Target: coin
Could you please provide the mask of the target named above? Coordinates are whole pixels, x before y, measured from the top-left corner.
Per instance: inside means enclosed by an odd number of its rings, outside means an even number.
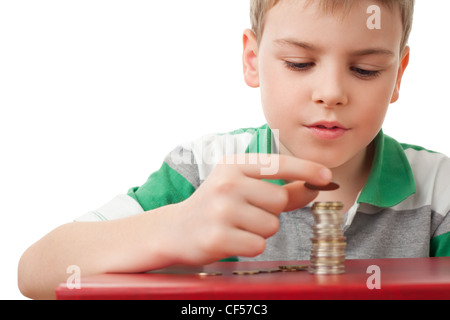
[[[281,269],[277,268],[269,268],[267,269],[262,269],[258,270],[260,274],[261,273],[272,273],[281,272]]]
[[[315,202],[312,207],[316,214],[324,214],[322,213],[336,214],[338,210],[342,210],[344,206],[343,202],[337,201],[332,201],[328,202]]]
[[[313,244],[324,245],[332,245],[345,246],[346,242],[345,244],[346,237],[338,236],[334,237],[330,236],[317,236],[310,238]]]
[[[305,185],[305,187],[311,190],[318,191],[332,191],[336,190],[340,188],[339,184],[332,182],[327,185],[323,186],[319,186],[311,184],[306,182],[304,185]]]
[[[282,271],[302,271],[307,269],[308,267],[308,265],[280,265],[279,268]]]
[[[322,229],[314,230],[314,228],[313,227],[315,238],[322,239],[326,240],[332,237],[339,238],[341,238],[342,232],[343,231],[339,228],[340,229]]]
[[[200,272],[196,274],[199,276],[220,276],[224,275],[220,272]]]
[[[258,270],[238,270],[231,272],[235,275],[255,275],[260,273],[260,271]]]
[[[340,255],[342,256],[320,256],[312,257],[311,259],[311,263],[313,263],[317,266],[322,264],[329,265],[339,264],[343,263],[345,259],[345,255]]]
[[[329,267],[311,266],[310,273],[322,275],[331,274],[340,274],[345,273],[345,267],[341,266],[335,267]]]
[[[309,272],[313,274],[339,274],[345,272],[345,260],[346,238],[343,234],[341,226],[343,223],[343,216],[340,211],[343,207],[342,202],[317,202],[313,204],[312,213],[314,218],[315,224],[312,228],[313,234],[311,238],[311,242],[310,267]]]

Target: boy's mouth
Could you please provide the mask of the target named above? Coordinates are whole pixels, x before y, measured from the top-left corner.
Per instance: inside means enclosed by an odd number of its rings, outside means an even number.
[[[312,134],[318,138],[327,140],[331,140],[339,138],[343,136],[349,129],[345,127],[341,124],[337,122],[330,122],[323,121],[315,123],[306,126]]]
[[[317,128],[324,129],[335,129],[339,128],[338,126],[328,127],[327,127],[323,125],[320,125],[316,126]]]

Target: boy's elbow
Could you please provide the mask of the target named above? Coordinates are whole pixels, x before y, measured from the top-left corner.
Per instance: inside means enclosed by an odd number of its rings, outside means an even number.
[[[32,284],[32,279],[29,274],[30,272],[29,268],[27,268],[28,263],[27,262],[27,250],[22,256],[19,261],[18,268],[18,287],[21,293],[26,297],[34,299],[35,298],[35,291]]]
[[[33,262],[31,262],[30,253],[30,249],[28,249],[22,256],[19,261],[18,268],[18,287],[22,295],[31,299],[55,299],[55,294],[53,290],[48,291],[44,289],[40,286],[39,275],[33,272]]]
[[[36,299],[36,297],[32,288],[29,282],[24,279],[23,275],[19,272],[18,275],[18,287],[22,295],[31,299]]]
[[[25,252],[22,256],[19,261],[18,268],[18,287],[21,293],[25,296],[29,298],[32,298],[33,292],[29,277],[27,276],[26,259],[27,252]]]

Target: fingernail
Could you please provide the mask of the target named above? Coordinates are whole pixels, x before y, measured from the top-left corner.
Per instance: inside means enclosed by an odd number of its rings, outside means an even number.
[[[324,179],[326,181],[330,181],[332,178],[332,174],[331,170],[330,170],[327,168],[322,168],[319,173],[322,179]]]

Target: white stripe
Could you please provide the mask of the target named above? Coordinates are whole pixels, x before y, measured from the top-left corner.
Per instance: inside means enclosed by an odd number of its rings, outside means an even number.
[[[344,228],[348,228],[351,224],[359,208],[359,204],[356,200],[355,202],[352,206],[348,211],[347,213],[347,217],[345,223]],[[357,199],[360,197],[361,191],[360,191],[356,199]]]
[[[200,181],[204,181],[212,171],[220,160],[227,155],[238,154],[244,154],[249,144],[253,137],[254,133],[244,132],[243,133],[218,135],[207,135],[191,143],[185,144],[182,146],[187,150],[191,150],[198,166]]]
[[[136,200],[129,196],[125,194],[121,194],[112,199],[112,200],[103,206],[96,210],[90,212],[74,220],[77,222],[88,222],[110,220],[115,220],[123,218],[142,213],[145,211],[143,209]]]
[[[415,195],[412,196],[405,201],[392,208],[396,210],[411,210],[426,206],[431,206],[431,209],[441,215],[446,215],[450,210],[450,159],[442,154],[434,153],[424,150],[418,151],[414,149],[406,149],[405,153],[410,163],[415,178],[417,191]]]

